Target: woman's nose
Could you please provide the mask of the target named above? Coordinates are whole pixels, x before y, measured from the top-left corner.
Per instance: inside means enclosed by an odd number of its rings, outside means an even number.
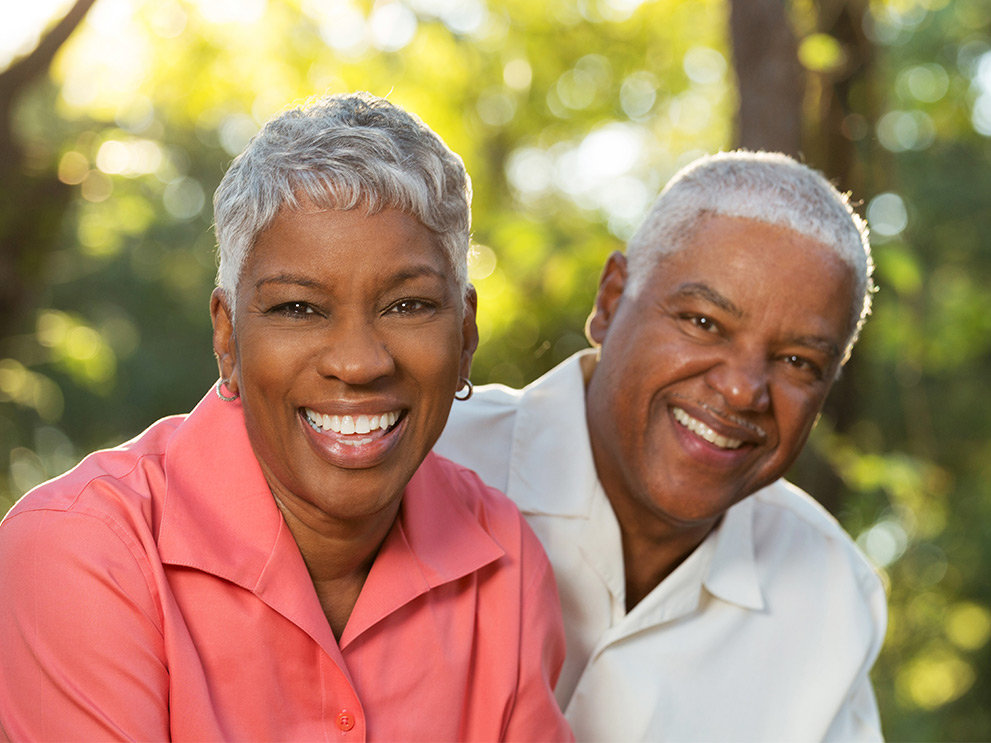
[[[770,402],[768,379],[768,366],[765,358],[735,356],[726,359],[712,367],[706,374],[707,384],[720,395],[730,408],[742,411],[764,412],[768,409]]]
[[[395,372],[395,360],[384,339],[377,330],[373,321],[346,319],[338,319],[332,323],[322,342],[324,345],[317,356],[317,370],[324,377],[335,378],[350,385],[366,385]]]

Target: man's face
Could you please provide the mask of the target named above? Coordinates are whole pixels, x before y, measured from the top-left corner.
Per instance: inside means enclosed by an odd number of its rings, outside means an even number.
[[[835,375],[851,328],[853,271],[826,247],[791,230],[740,218],[708,216],[680,251],[661,259],[635,296],[623,293],[626,277],[624,256],[615,253],[607,264],[588,329],[591,340],[601,345],[600,358],[587,387],[587,416],[593,452],[599,476],[624,529],[652,524],[662,531],[710,528],[730,506],[781,476],[802,449]]]

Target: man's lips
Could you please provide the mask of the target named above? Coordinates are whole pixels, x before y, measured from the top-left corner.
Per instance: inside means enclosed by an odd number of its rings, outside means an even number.
[[[742,446],[746,441],[745,439],[723,435],[717,432],[709,425],[690,415],[682,407],[672,407],[672,414],[677,422],[700,438],[721,449],[734,450]],[[762,439],[765,435],[763,431],[749,423],[747,428],[754,428],[754,434],[759,435]]]

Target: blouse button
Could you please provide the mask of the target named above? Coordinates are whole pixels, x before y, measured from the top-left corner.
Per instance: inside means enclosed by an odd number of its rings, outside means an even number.
[[[340,730],[347,732],[354,728],[355,720],[351,713],[346,710],[342,710],[337,717],[337,724]]]

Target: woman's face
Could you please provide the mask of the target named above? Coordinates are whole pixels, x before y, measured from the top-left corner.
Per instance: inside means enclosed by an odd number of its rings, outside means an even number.
[[[446,256],[433,233],[404,211],[386,210],[370,216],[360,209],[345,211],[312,209],[299,212],[283,210],[258,240],[242,271],[233,326],[221,291],[213,293],[214,345],[224,378],[230,379],[230,389],[239,393],[252,446],[272,490],[280,504],[306,520],[349,520],[394,512],[404,488],[441,433],[461,377],[467,378],[477,341],[474,292],[465,300],[461,295]]]

